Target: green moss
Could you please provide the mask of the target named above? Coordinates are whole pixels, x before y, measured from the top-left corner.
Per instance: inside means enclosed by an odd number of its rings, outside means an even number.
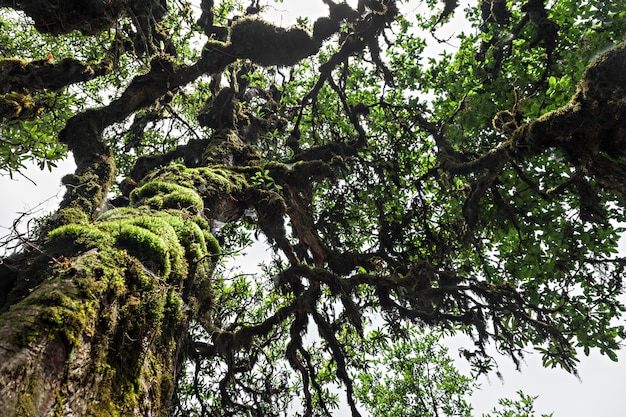
[[[145,206],[137,208],[112,210],[99,218],[107,220],[98,224],[99,227],[108,231],[116,240],[118,247],[127,249],[132,255],[137,256],[141,261],[147,260],[156,261],[145,251],[150,249],[149,245],[139,243],[131,244],[133,236],[126,232],[123,242],[119,241],[120,232],[125,225],[133,225],[147,230],[163,241],[170,263],[171,279],[185,276],[188,270],[188,266],[206,258],[208,253],[219,253],[219,245],[209,231],[209,224],[207,220],[198,215],[193,216],[179,210],[157,211],[147,210]],[[154,257],[159,260],[158,265],[164,265],[164,256],[159,245]],[[144,253],[138,250],[136,246],[141,246]],[[143,241],[147,241],[146,237],[139,236]]]
[[[64,415],[63,413],[64,397],[59,393],[57,393],[55,406],[53,412],[53,417],[61,417]]]
[[[201,216],[198,216],[194,218],[194,222],[204,231],[210,231],[210,225],[209,221],[205,218]]]
[[[200,211],[203,207],[203,203],[201,198],[197,192],[192,189],[173,183],[156,180],[145,183],[140,187],[132,191],[130,195],[131,205],[136,206],[142,204],[148,205],[150,207],[157,210],[167,208],[172,208],[185,209],[196,212]]]
[[[89,218],[86,213],[81,210],[77,208],[72,207],[69,207],[58,210],[55,215],[58,219],[58,224],[62,225],[71,224],[84,224],[89,222]]]
[[[142,215],[154,215],[156,212],[147,206],[140,206],[136,207],[131,208],[125,207],[108,210],[99,215],[96,220],[99,222],[121,220],[133,218]]]
[[[211,234],[206,232],[205,237],[205,238],[207,250],[210,254],[218,254],[221,252],[221,248],[219,243],[217,239]]]
[[[66,256],[78,251],[109,246],[113,242],[109,234],[99,229],[95,226],[90,224],[69,224],[57,228],[48,233],[48,240],[50,249],[48,253],[56,257],[58,253],[62,253]]]
[[[194,263],[205,257],[207,253],[206,244],[203,233],[199,226],[194,222],[183,218],[182,217],[170,216],[168,220],[174,229],[180,243],[183,247],[187,258],[189,262]]]
[[[35,400],[33,394],[39,391],[43,382],[40,377],[34,376],[30,379],[28,384],[27,389],[18,394],[17,404],[15,408],[14,417],[28,417],[37,415],[37,408]]]
[[[149,381],[151,393],[156,392],[157,403],[161,392],[167,399],[174,388],[171,375],[167,374],[169,356],[175,347],[174,337],[187,315],[180,293],[180,286],[174,285],[147,271],[141,263],[126,251],[110,247],[103,247],[96,251],[90,251],[71,259],[47,266],[45,284],[35,290],[21,302],[14,305],[8,314],[28,330],[19,335],[25,344],[38,341],[42,337],[59,335],[72,346],[90,334],[100,339],[92,354],[99,369],[92,370],[100,375],[98,398],[92,402],[85,414],[89,416],[123,416],[132,414],[145,394],[143,381]],[[169,223],[175,216],[163,214],[155,220],[145,217],[107,222],[109,226],[117,226],[117,232],[109,232],[118,238],[127,232],[137,234],[148,232],[148,227],[158,231],[165,231],[173,237],[168,244],[158,236],[164,247],[177,245],[182,252],[174,227]],[[36,415],[36,394],[42,391],[35,386],[19,399],[20,416]],[[151,341],[150,351],[146,352],[146,339]],[[132,236],[133,245],[137,243],[137,236]],[[101,334],[96,329],[106,329]],[[193,233],[201,233],[199,227]],[[62,229],[55,233],[63,235]],[[123,349],[125,355],[117,354]],[[153,240],[145,245],[154,245]],[[193,223],[185,219],[177,219],[186,222]]]
[[[40,108],[29,94],[24,94],[13,92],[4,94],[0,94],[0,120],[4,118],[9,119],[30,119],[36,117],[40,112]]]
[[[70,345],[74,345],[80,342],[83,335],[93,335],[94,330],[91,324],[95,316],[96,310],[94,303],[79,299],[67,296],[61,293],[53,293],[48,295],[47,299],[41,300],[50,302],[55,305],[46,307],[41,311],[39,318],[42,321],[49,324],[51,328],[58,331]]]
[[[210,168],[206,167],[194,168],[187,168],[178,163],[174,163],[169,166],[153,174],[148,177],[145,186],[153,182],[173,185],[176,184],[184,188],[196,190],[205,200],[209,200],[214,196],[233,193],[242,191],[247,187],[247,183],[245,175],[241,173],[233,171],[227,168]],[[143,186],[139,189],[135,189],[131,195],[131,204],[138,206],[142,202],[139,200],[133,202],[132,197],[133,193],[138,194]],[[176,206],[170,208],[185,208]],[[156,186],[149,186],[154,189]]]
[[[176,323],[183,319],[183,301],[179,294],[172,289],[168,291],[167,297],[164,308],[164,312],[167,317],[172,321]]]
[[[63,180],[68,186],[68,192],[65,199],[68,207],[86,213],[87,216],[91,216],[98,209],[102,207],[105,198],[114,174],[114,163],[112,157],[101,155],[98,164],[79,175],[73,174],[64,177]],[[63,222],[67,223],[75,221],[70,218]]]
[[[165,278],[170,274],[171,269],[171,265],[168,247],[162,239],[156,234],[142,227],[122,222],[115,234],[116,242],[116,246],[125,249],[132,255],[136,257],[143,263],[145,267],[157,274]]]
[[[173,272],[182,275],[186,274],[187,266],[184,260],[185,256],[185,247],[181,243],[176,228],[172,222],[177,218],[164,214],[160,214],[155,216],[143,216],[127,221],[131,224],[144,228],[157,235],[165,243]]]
[[[93,325],[98,305],[94,298],[85,298],[81,291],[75,284],[71,277],[75,274],[74,268],[64,267],[64,270],[53,274],[44,287],[35,291],[27,298],[12,307],[12,311],[21,322],[23,331],[18,334],[16,342],[21,346],[25,346],[37,340],[42,329],[52,335],[58,334],[67,344],[74,345],[79,343],[83,335],[92,335],[94,331]],[[25,323],[25,317],[32,318]]]

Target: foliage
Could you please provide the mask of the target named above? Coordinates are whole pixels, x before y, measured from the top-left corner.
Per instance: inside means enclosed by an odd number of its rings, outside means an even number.
[[[162,308],[153,316],[171,323],[167,340],[142,339],[142,350],[128,360],[136,371],[121,386],[133,386],[133,403],[201,415],[281,415],[299,399],[303,415],[329,415],[338,402],[337,387],[343,386],[352,415],[359,415],[357,400],[375,410],[392,397],[365,395],[380,388],[365,368],[374,361],[402,373],[429,371],[419,367],[421,343],[386,343],[406,336],[407,326],[431,326],[446,334],[465,333],[474,341],[461,352],[477,370],[488,372],[493,366],[487,347],[490,343],[517,363],[530,347],[541,353],[544,364],[576,372],[577,352],[596,349],[614,359],[626,332],[616,321],[625,309],[620,300],[625,260],[616,253],[626,206],[626,78],[619,69],[626,60],[626,13],[619,2],[556,0],[480,0],[458,7],[458,2],[324,1],[329,13],[317,19],[300,18],[292,28],[271,21],[272,2],[153,0],[61,3],[23,0],[2,11],[0,170],[12,174],[29,158],[49,167],[70,150],[78,170],[62,179],[68,190],[58,212],[48,217],[38,229],[39,236],[22,253],[0,264],[1,312],[10,312],[12,303],[23,303],[46,282],[42,264],[71,264],[103,246],[123,254],[124,279],[154,280],[167,289],[169,303],[190,308]],[[444,397],[420,396],[423,412],[467,413],[461,397],[472,384],[452,371],[444,358],[431,358],[442,367],[441,381],[431,374],[425,379]],[[233,276],[211,275],[214,259],[242,251],[253,235],[272,247],[264,266]],[[163,390],[154,393],[132,378],[152,378],[143,366],[155,357],[164,357]],[[532,413],[530,398],[524,396],[517,402],[503,402],[502,415]],[[80,343],[80,327],[96,328],[92,313],[72,327],[72,344]],[[394,384],[394,395],[423,387],[409,378]],[[116,293],[113,299],[101,298],[99,308],[131,302],[132,297]],[[385,348],[378,359],[370,356],[374,345]],[[168,378],[180,382],[177,397]],[[445,33],[453,25],[456,31],[449,39]],[[121,260],[107,259],[113,269]]]
[[[460,374],[454,366],[452,358],[448,356],[447,349],[440,344],[441,336],[433,333],[418,334],[411,330],[407,338],[400,341],[379,346],[382,353],[379,358],[371,359],[369,366],[376,371],[370,372],[362,372],[359,376],[357,395],[372,416],[422,416],[426,417],[441,415],[470,417],[472,408],[466,401],[475,386],[472,378]],[[376,349],[372,349],[372,354],[376,353]]]
[[[377,331],[373,331],[365,341],[371,358],[366,361],[365,370],[359,373],[356,394],[371,416],[424,416],[452,416],[472,417],[472,406],[468,402],[469,398],[478,387],[473,376],[466,376],[457,371],[447,349],[441,343],[443,335],[421,330],[408,329],[406,336],[395,342],[391,342]],[[499,407],[495,407],[489,415],[483,414],[483,417],[534,417],[534,398],[519,391],[519,400],[503,399],[498,400]]]
[[[494,417],[532,417],[535,415],[533,402],[536,397],[531,397],[522,393],[518,390],[517,394],[521,397],[516,401],[509,399],[500,399],[498,402],[501,408],[502,409],[494,408],[489,416]],[[541,417],[550,417],[554,414],[547,415],[542,413]],[[483,417],[487,417],[487,415],[483,415]]]

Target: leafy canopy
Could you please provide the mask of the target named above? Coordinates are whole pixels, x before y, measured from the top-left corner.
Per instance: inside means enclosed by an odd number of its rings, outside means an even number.
[[[140,1],[72,2],[64,7],[33,0],[2,10],[2,27],[0,168],[8,174],[20,169],[25,158],[52,165],[70,149],[78,165],[77,176],[64,179],[70,190],[61,206],[79,209],[92,219],[113,191],[115,206],[139,204],[132,191],[154,169],[171,183],[183,181],[180,166],[217,168],[203,180],[201,170],[184,186],[198,190],[191,208],[207,218],[227,253],[242,250],[252,234],[265,236],[275,254],[257,275],[219,275],[211,282],[211,312],[192,319],[196,330],[189,354],[199,370],[180,397],[200,406],[202,416],[217,410],[228,416],[254,409],[267,415],[280,414],[300,386],[305,415],[327,414],[336,402],[332,387],[343,384],[353,414],[357,416],[353,378],[360,366],[364,343],[378,326],[382,340],[403,337],[405,322],[469,334],[475,343],[463,353],[480,371],[490,369],[489,343],[518,361],[528,346],[540,351],[545,365],[575,370],[578,350],[596,349],[614,359],[625,330],[614,321],[625,310],[620,301],[624,260],[617,255],[620,222],[624,221],[626,79],[620,72],[626,59],[626,12],[620,2],[552,0],[454,2],[375,0],[341,3],[324,0],[328,14],[316,20],[303,18],[295,27],[278,27],[263,20],[281,4],[231,1]],[[450,20],[464,24],[447,39]],[[98,186],[79,188],[88,175]],[[442,53],[430,53],[432,43],[446,47]]]

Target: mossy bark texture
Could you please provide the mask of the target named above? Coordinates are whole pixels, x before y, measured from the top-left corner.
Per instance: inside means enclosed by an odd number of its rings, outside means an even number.
[[[220,246],[210,233],[208,222],[200,215],[204,206],[203,197],[210,196],[212,201],[241,190],[243,184],[235,174],[229,179],[215,173],[214,182],[203,180],[203,195],[193,188],[198,172],[175,165],[164,169],[142,185],[132,195],[133,207],[107,211],[92,222],[81,221],[81,217],[51,230],[38,253],[30,256],[27,269],[3,272],[17,283],[5,300],[0,320],[0,409],[3,416],[87,415],[91,416],[166,415],[186,351],[188,322],[211,309],[210,277]],[[188,186],[166,181],[175,177]],[[206,178],[211,178],[207,168]]]

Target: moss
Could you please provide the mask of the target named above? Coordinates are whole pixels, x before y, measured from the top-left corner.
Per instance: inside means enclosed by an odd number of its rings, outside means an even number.
[[[73,174],[64,177],[64,182],[69,186],[66,195],[62,204],[65,207],[84,212],[90,218],[98,210],[103,206],[107,191],[114,176],[114,160],[111,155],[111,149],[101,149],[102,153],[97,153],[97,164],[92,161],[95,151],[91,150],[87,150],[87,155],[91,155],[91,158],[80,152],[75,152],[76,164],[80,166],[85,164],[90,166],[87,170],[79,175]],[[66,225],[72,219],[66,219]]]
[[[242,140],[234,131],[226,129],[222,129],[215,132],[211,138],[211,144],[204,151],[202,155],[203,165],[225,165],[229,166],[234,165],[241,166],[256,165],[260,164],[261,158],[261,153],[257,147],[246,144]]]
[[[187,274],[189,264],[195,264],[206,257],[210,253],[219,253],[219,245],[214,237],[210,234],[208,221],[198,215],[193,216],[177,210],[161,211],[155,211],[149,210],[145,207],[110,210],[98,219],[106,221],[97,224],[101,228],[109,231],[116,240],[118,247],[126,249],[133,255],[138,257],[142,262],[146,261],[154,264],[155,259],[159,260],[158,265],[164,265],[164,259],[169,258],[170,266],[168,279],[173,280],[177,277],[183,277]],[[163,241],[167,256],[165,256],[160,247],[156,247],[157,252],[152,255],[146,252],[150,250],[149,244],[132,243],[133,236],[126,233],[123,241],[119,241],[120,231],[127,225],[136,226],[147,230]],[[137,247],[142,246],[143,254]],[[153,272],[162,271],[160,267]],[[146,237],[142,237],[142,241],[146,241]]]
[[[31,119],[37,116],[40,112],[41,108],[35,104],[35,102],[30,95],[13,92],[0,95],[0,119]]]
[[[579,86],[585,99],[592,100],[602,99],[607,100],[622,101],[626,100],[626,75],[623,70],[626,60],[626,42],[623,42],[614,48],[603,54],[586,68]]]
[[[163,277],[167,278],[171,270],[171,263],[168,248],[164,241],[156,234],[142,227],[122,222],[115,234],[116,246],[125,249],[132,255],[139,259],[146,268]]]
[[[95,317],[96,309],[93,303],[67,296],[61,293],[55,293],[53,292],[46,297],[42,297],[42,302],[50,302],[55,305],[46,307],[40,312],[39,319],[46,323],[61,334],[66,342],[72,346],[78,343],[83,335],[93,335],[94,329],[90,325]]]
[[[148,200],[144,199],[144,191],[138,191],[152,183],[174,185],[187,189],[192,190],[207,201],[211,200],[216,196],[240,192],[247,187],[246,177],[241,173],[233,171],[227,168],[210,168],[206,167],[196,168],[186,168],[181,164],[175,163],[149,176],[144,186],[134,190],[131,194],[131,204],[137,206],[141,204],[147,204]],[[159,185],[152,185],[148,189],[158,189]],[[186,206],[172,206],[177,209],[184,208]],[[146,197],[150,197],[154,194],[146,193]],[[163,186],[163,191],[167,191],[167,186]],[[135,196],[133,201],[133,193]]]
[[[58,334],[67,343],[72,346],[78,343],[84,335],[92,335],[94,331],[93,325],[98,308],[97,297],[107,286],[102,284],[100,289],[90,293],[89,295],[79,288],[75,280],[76,269],[69,264],[55,267],[52,271],[52,275],[47,281],[46,285],[37,289],[28,297],[19,303],[12,306],[11,312],[15,314],[23,324],[21,332],[17,334],[17,344],[24,347],[37,340],[42,329],[53,335]],[[25,322],[24,318],[30,318]]]
[[[84,224],[89,222],[89,218],[85,212],[77,208],[71,207],[67,207],[56,211],[55,215],[58,219],[58,225],[77,224]]]
[[[0,76],[4,79],[9,75],[13,73],[18,73],[23,72],[26,68],[28,64],[26,60],[18,58],[2,58],[0,61]]]
[[[212,234],[208,233],[206,234],[205,235],[205,242],[206,240],[207,251],[211,254],[218,254],[221,252],[221,248],[219,242]]]
[[[187,258],[190,262],[194,263],[206,256],[207,252],[206,244],[202,230],[197,224],[189,220],[174,216],[169,216],[168,221],[173,228],[180,244],[184,249]]]
[[[145,204],[154,209],[174,208],[185,209],[197,212],[203,208],[203,202],[197,192],[190,188],[173,183],[155,180],[146,183],[140,187],[132,191],[130,195],[131,205],[135,206]]]
[[[315,21],[313,31],[313,38],[318,42],[322,42],[340,30],[340,25],[338,21],[334,19],[327,17],[320,17]]]
[[[175,273],[182,274],[186,273],[187,267],[184,262],[185,252],[185,247],[181,244],[180,239],[173,223],[175,217],[165,214],[161,214],[156,216],[143,216],[130,220],[129,223],[146,229],[157,235],[166,245],[172,268]]]
[[[112,240],[108,233],[102,231],[95,226],[90,224],[69,224],[59,227],[49,232],[47,237],[49,245],[48,255],[57,256],[62,253],[66,256],[77,252],[94,248],[105,247],[111,244]]]
[[[164,308],[164,312],[167,317],[173,322],[177,322],[183,319],[183,301],[179,294],[177,294],[174,290],[170,288],[168,292]]]
[[[64,397],[59,393],[57,393],[55,406],[53,412],[53,417],[61,417],[64,415],[63,413]]]
[[[91,336],[95,342],[94,361],[100,391],[96,400],[90,403],[86,416],[120,416],[134,414],[145,393],[145,382],[150,382],[150,392],[164,395],[162,399],[168,398],[173,389],[172,377],[166,371],[169,359],[176,346],[173,340],[186,316],[179,286],[173,286],[146,270],[140,262],[125,251],[109,247],[102,247],[97,251],[90,251],[70,260],[48,266],[45,283],[21,302],[14,305],[8,314],[17,322],[26,323],[27,330],[18,335],[24,345],[34,343],[46,334],[59,335],[72,346],[86,336]],[[123,235],[125,229],[135,228],[150,233],[145,229],[130,222],[167,231],[174,237],[170,242],[180,246],[174,227],[167,222],[176,216],[164,214],[150,225],[148,217],[108,222],[117,226],[116,234]],[[20,415],[29,416],[37,414],[33,394],[42,391],[35,387],[20,398]],[[150,350],[146,351],[146,340],[150,340]],[[126,355],[118,355],[122,349]],[[114,237],[109,237],[110,245]]]
[[[154,215],[156,212],[147,206],[140,206],[131,208],[127,207],[117,208],[106,211],[99,215],[96,221],[100,222],[109,221],[121,220],[128,219],[143,215]]]
[[[30,380],[28,384],[27,389],[19,394],[18,399],[13,416],[18,417],[28,417],[38,415],[36,403],[33,393],[39,392],[41,386],[43,382],[40,377],[34,376]]]
[[[305,57],[315,53],[320,46],[320,42],[314,41],[307,32],[299,28],[293,28],[286,30],[259,19],[243,18],[234,23],[231,28],[228,52],[239,58],[247,58],[263,66],[277,65],[282,66],[290,66],[295,64]]]
[[[160,378],[159,384],[160,390],[160,397],[163,399],[167,399],[172,398],[175,388],[175,384],[172,376],[166,371],[162,372],[158,375]]]

